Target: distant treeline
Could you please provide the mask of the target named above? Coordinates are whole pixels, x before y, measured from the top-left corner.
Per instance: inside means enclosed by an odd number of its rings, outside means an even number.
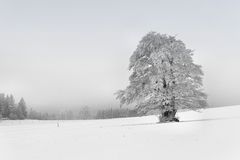
[[[46,112],[44,113],[35,111],[32,109],[31,108],[28,115],[28,119],[47,120],[81,120],[100,119],[120,118],[123,117],[132,117],[137,116],[137,112],[134,110],[118,108],[113,109],[113,108],[108,109],[92,110],[89,107],[85,106],[87,107],[82,107],[78,110],[75,109],[74,111],[70,110],[68,110],[58,113],[51,113],[51,114]]]
[[[60,112],[54,111],[56,112],[51,113],[45,112],[39,112],[32,109],[29,110],[28,119],[46,120],[78,120],[83,119],[81,120],[88,119],[93,119],[93,117],[89,108],[90,107],[82,107],[78,109],[80,110],[67,110]]]
[[[134,117],[138,116],[137,111],[132,109],[133,110],[129,109],[114,109],[110,108],[112,109],[98,110],[96,115],[95,118],[96,119],[107,119],[114,118],[129,117]]]
[[[123,108],[119,108],[99,109],[100,110],[92,109],[87,106],[72,110],[68,110],[60,112],[55,112],[51,113],[47,112],[42,112],[36,111],[32,109],[27,110],[27,107],[25,102],[23,98],[17,103],[15,103],[14,95],[10,95],[0,94],[0,119],[9,119],[13,120],[24,119],[47,120],[78,120],[99,119],[107,119],[114,118],[129,117],[133,117],[138,116],[136,111],[131,109]]]
[[[26,119],[27,117],[27,109],[26,104],[23,98],[16,104],[14,99],[13,95],[6,95],[5,97],[5,94],[0,94],[0,118],[3,119],[10,119],[14,120],[19,119]]]

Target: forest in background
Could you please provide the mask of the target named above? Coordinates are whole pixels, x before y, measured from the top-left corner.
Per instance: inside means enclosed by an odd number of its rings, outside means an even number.
[[[88,106],[80,107],[77,109],[71,109],[65,110],[60,112],[56,111],[52,113],[48,112],[43,112],[37,111],[32,108],[28,108],[24,99],[22,97],[21,100],[17,103],[16,104],[15,99],[13,95],[6,95],[2,93],[1,95],[0,93],[0,119],[4,120],[5,119],[16,120],[21,119],[19,120],[25,119],[46,120],[78,120],[99,119],[109,119],[114,118],[129,117],[133,117],[138,116],[137,112],[133,109],[123,108],[112,108],[110,107],[102,109],[94,109]]]
[[[15,99],[14,99],[13,95],[6,95],[5,97],[5,94],[0,94],[0,118],[3,119],[10,119],[14,120],[19,119],[26,119],[27,117],[27,107],[25,102],[23,98],[22,97],[18,103],[15,103]]]

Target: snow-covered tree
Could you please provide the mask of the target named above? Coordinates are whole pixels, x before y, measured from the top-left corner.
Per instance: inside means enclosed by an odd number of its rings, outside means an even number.
[[[140,114],[146,114],[151,111],[156,110],[160,111],[159,122],[172,121],[179,121],[175,116],[178,109],[187,109],[196,110],[207,106],[207,97],[202,88],[202,79],[203,73],[201,69],[201,66],[194,64],[192,57],[193,55],[193,51],[186,48],[185,44],[181,40],[177,40],[175,37],[154,32],[150,32],[145,36],[142,39],[130,59],[129,69],[131,72],[129,79],[130,83],[125,90],[120,90],[116,93],[121,105],[126,104],[136,104],[136,108]]]
[[[19,119],[23,119],[27,118],[27,107],[25,102],[23,98],[22,97],[18,104],[17,108],[18,112],[18,115]]]
[[[8,95],[5,97],[4,104],[2,111],[3,109],[3,117],[5,118],[9,117],[10,111],[13,106],[14,108],[14,103],[15,103],[14,99],[12,95],[8,96]]]

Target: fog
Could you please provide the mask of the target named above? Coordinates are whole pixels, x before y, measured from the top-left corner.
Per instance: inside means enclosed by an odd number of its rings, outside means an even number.
[[[38,108],[78,107],[85,105],[99,107],[119,106],[113,94],[119,89],[123,89],[127,86],[129,73],[128,68],[129,58],[143,36],[151,30],[165,34],[175,35],[185,43],[187,47],[194,50],[194,61],[203,66],[204,76],[204,88],[209,97],[208,101],[211,106],[219,106],[240,104],[240,87],[239,83],[240,77],[239,67],[240,37],[239,1],[194,1],[190,0],[180,1],[160,1],[139,1],[135,0],[131,1],[126,0],[118,1],[85,1],[69,0],[64,1],[46,0],[38,1],[24,0],[20,1],[14,0],[7,1],[3,0],[0,5],[0,92],[14,95],[17,101],[23,96],[29,107]]]

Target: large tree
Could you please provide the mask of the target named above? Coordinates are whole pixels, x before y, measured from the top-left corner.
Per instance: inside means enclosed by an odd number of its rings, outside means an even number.
[[[188,109],[195,110],[208,106],[206,101],[207,97],[202,88],[202,79],[203,73],[201,69],[201,66],[194,64],[192,57],[193,55],[193,51],[186,48],[185,44],[181,40],[177,40],[175,37],[154,32],[150,32],[145,36],[142,39],[130,59],[129,69],[131,72],[129,79],[130,83],[125,90],[120,90],[116,93],[121,105],[134,103],[139,113],[146,114],[151,111],[156,110],[160,111],[159,122],[174,121],[179,121],[175,116],[178,109]]]

